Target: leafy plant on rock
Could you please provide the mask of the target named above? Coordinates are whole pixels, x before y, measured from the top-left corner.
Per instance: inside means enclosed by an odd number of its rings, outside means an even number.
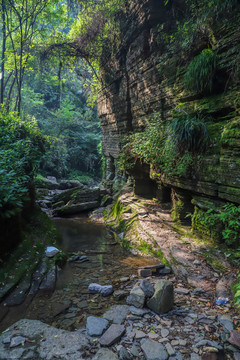
[[[186,73],[184,77],[184,84],[187,90],[203,93],[211,93],[213,89],[213,84],[214,78],[216,71],[217,59],[216,55],[214,51],[210,49],[204,49],[201,53],[192,60],[187,69]]]
[[[183,113],[179,113],[173,120],[169,126],[171,143],[174,143],[178,151],[183,154],[186,150],[195,154],[200,153],[205,151],[210,141],[207,127],[202,118],[196,115],[191,115]]]

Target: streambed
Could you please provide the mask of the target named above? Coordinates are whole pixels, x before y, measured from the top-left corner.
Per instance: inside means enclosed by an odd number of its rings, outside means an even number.
[[[88,285],[93,282],[103,285],[112,284],[115,290],[123,289],[126,291],[131,289],[131,276],[136,275],[138,266],[154,264],[154,260],[138,256],[134,256],[116,242],[112,234],[108,231],[104,225],[94,223],[90,219],[82,217],[75,217],[66,219],[58,218],[54,219],[57,226],[62,237],[60,247],[69,257],[79,253],[87,255],[89,261],[83,262],[77,261],[71,262],[67,262],[61,270],[59,270],[55,289],[52,293],[48,293],[40,291],[34,296],[28,296],[22,305],[10,307],[8,313],[0,324],[0,331],[5,329],[20,319],[24,318],[31,319],[37,319],[57,327],[69,330],[74,330],[80,328],[85,327],[86,319],[89,315],[101,316],[111,305],[125,303],[125,296],[120,298],[113,295],[106,297],[89,294],[88,289]],[[124,277],[130,278],[126,281],[120,281]]]

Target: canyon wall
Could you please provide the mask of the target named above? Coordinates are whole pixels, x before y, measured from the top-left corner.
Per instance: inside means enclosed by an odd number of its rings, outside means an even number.
[[[162,201],[168,201],[171,195],[174,204],[181,203],[180,218],[184,218],[187,212],[192,211],[193,205],[206,210],[209,206],[217,208],[228,201],[240,204],[240,119],[237,108],[240,104],[239,95],[239,76],[240,34],[239,27],[235,21],[215,21],[209,29],[202,29],[194,34],[192,39],[188,40],[186,47],[182,41],[179,46],[169,44],[172,35],[177,28],[178,21],[184,18],[187,6],[184,0],[170,1],[166,7],[163,1],[151,0],[138,0],[131,3],[127,13],[123,17],[121,24],[121,45],[118,50],[110,55],[106,52],[102,62],[102,76],[105,86],[99,97],[98,104],[98,111],[101,123],[103,135],[103,151],[107,159],[108,170],[112,173],[108,177],[114,179],[114,163],[119,157],[122,139],[130,132],[140,132],[146,127],[153,114],[157,111],[164,122],[170,122],[172,118],[172,110],[181,103],[186,107],[191,106],[197,112],[206,116],[210,115],[213,120],[208,129],[212,140],[211,147],[191,173],[180,177],[165,177],[153,170],[150,165],[137,161],[131,174],[134,178],[136,193],[142,195],[151,195],[157,197]],[[213,93],[206,96],[196,92],[185,91],[183,83],[183,79],[187,66],[194,57],[210,47],[218,54],[217,69]]]

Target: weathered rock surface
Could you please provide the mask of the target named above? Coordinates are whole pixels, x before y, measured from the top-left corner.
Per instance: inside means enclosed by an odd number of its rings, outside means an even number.
[[[232,330],[230,334],[230,336],[228,340],[233,346],[235,346],[240,349],[240,332],[235,330]]]
[[[95,316],[91,316],[87,318],[86,330],[90,336],[101,336],[104,331],[106,330],[109,325],[109,323],[106,319],[94,317]]]
[[[104,286],[95,283],[91,283],[88,288],[89,292],[93,294],[98,294],[104,296],[108,296],[112,294],[114,290],[112,285],[102,285]]]
[[[116,342],[121,338],[125,331],[125,327],[122,325],[116,324],[112,324],[108,329],[102,336],[99,340],[99,343],[104,346],[110,346]]]
[[[94,209],[100,205],[101,197],[101,193],[99,188],[90,188],[80,183],[80,185],[76,187],[63,191],[59,193],[54,196],[52,201],[53,205],[52,206],[54,209],[53,214],[56,216],[62,216],[76,213]],[[55,206],[58,204],[60,206]]]
[[[140,287],[143,291],[147,297],[152,297],[154,293],[154,288],[152,284],[151,285],[150,281],[146,280],[142,280],[141,279],[139,287],[140,285]]]
[[[173,288],[173,284],[169,281],[165,280],[160,280],[156,283],[155,287],[155,291],[154,294],[151,299],[148,300],[147,305],[149,308],[158,314],[162,314],[172,310],[174,302]]]
[[[59,189],[64,190],[70,189],[83,186],[84,185],[79,182],[80,181],[74,180],[61,180],[59,184]]]
[[[103,348],[99,350],[98,351],[96,354],[93,358],[93,360],[118,360],[118,356],[114,353],[108,349],[105,349]]]
[[[145,298],[146,298],[145,294],[142,289],[138,286],[134,286],[131,291],[129,296],[127,298],[127,303],[130,305],[132,305],[138,308],[143,308],[145,302]]]
[[[144,353],[146,360],[167,360],[168,358],[168,354],[163,345],[157,342],[149,340],[143,340],[141,346],[142,349]]]
[[[36,320],[24,320],[19,321],[10,327],[8,331],[0,336],[0,359],[3,360],[38,359],[55,360],[56,358],[66,360],[79,360],[83,350],[89,343],[85,335],[81,334],[78,332],[69,332],[64,330],[60,330]],[[18,338],[23,339],[20,344],[11,348],[9,343],[5,344],[2,342],[7,335],[10,338],[12,342]],[[28,342],[23,340],[28,338]]]
[[[115,324],[122,324],[126,318],[129,312],[129,307],[126,305],[114,305],[102,316],[106,319]]]

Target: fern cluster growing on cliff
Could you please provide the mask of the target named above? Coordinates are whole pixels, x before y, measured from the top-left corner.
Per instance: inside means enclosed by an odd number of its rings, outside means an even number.
[[[170,125],[164,124],[158,113],[154,116],[150,123],[143,132],[128,136],[121,155],[121,160],[122,168],[126,170],[133,168],[137,158],[152,165],[156,170],[161,172],[165,177],[176,176],[184,176],[192,167],[196,159],[199,159],[201,153],[205,151],[210,141],[206,125],[202,118],[192,115],[178,112]]]
[[[216,70],[216,55],[214,51],[210,49],[205,49],[197,56],[193,59],[189,65],[184,78],[184,84],[187,90],[203,93],[206,92],[211,93],[213,89],[213,83]]]

